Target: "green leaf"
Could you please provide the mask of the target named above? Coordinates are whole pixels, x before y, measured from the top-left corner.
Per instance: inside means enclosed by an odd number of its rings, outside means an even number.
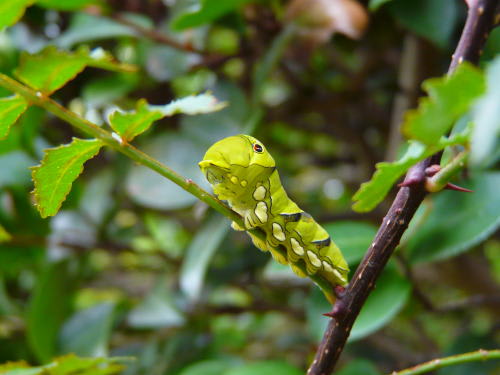
[[[188,28],[196,27],[213,21],[221,17],[226,14],[239,8],[244,4],[249,2],[252,0],[201,0],[190,12],[179,14],[171,23],[172,29],[179,31]]]
[[[90,66],[115,71],[135,71],[135,67],[128,64],[117,63],[109,53],[98,47],[92,51],[85,47],[80,48],[74,53],[57,50],[55,46],[48,46],[38,54],[32,55],[26,53],[22,53],[19,67],[14,72],[17,78],[33,88],[41,91],[46,94],[50,94],[63,86],[69,81],[75,78],[86,66]]]
[[[418,140],[426,144],[433,145],[437,143],[443,135],[449,131],[455,122],[461,116],[468,111],[472,104],[485,90],[485,80],[483,74],[478,69],[467,63],[462,63],[452,75],[439,78],[434,78],[424,81],[423,88],[430,95],[420,100],[418,108],[407,112],[403,129],[407,137]]]
[[[369,6],[370,11],[374,11],[378,10],[381,6],[393,0],[370,0],[369,4],[368,8]]]
[[[82,172],[84,163],[96,155],[104,144],[99,140],[85,140],[74,138],[72,143],[54,148],[45,150],[45,155],[39,166],[33,167],[32,172],[32,176],[35,186],[34,192],[38,210],[43,218],[55,215],[71,189],[72,184]]]
[[[426,219],[422,224],[418,219],[411,222],[408,232],[413,233],[406,246],[412,262],[426,262],[439,260],[451,257],[461,253],[483,241],[500,227],[500,195],[497,190],[500,185],[500,172],[479,174],[463,184],[466,188],[473,189],[474,193],[458,193],[450,191],[441,192],[428,198],[432,203],[432,211],[425,214]],[[422,215],[426,209],[424,204],[420,209],[418,214]]]
[[[387,7],[395,18],[407,28],[417,34],[431,41],[438,46],[444,49],[448,47],[450,39],[455,29],[455,26],[460,16],[459,6],[457,2],[446,0],[421,0],[417,1],[399,0],[392,0]]]
[[[172,116],[176,114],[185,114],[192,115],[209,113],[221,110],[228,104],[225,102],[220,102],[210,93],[204,93],[197,95],[192,95],[172,101],[172,102],[166,105],[151,105],[148,107],[152,110],[159,111],[165,116]]]
[[[303,375],[303,372],[295,367],[283,361],[272,360],[263,361],[250,363],[240,366],[232,368],[227,371],[222,374],[224,375],[257,375],[255,374],[264,375]]]
[[[11,239],[11,235],[6,231],[4,227],[0,224],[0,243],[9,241]]]
[[[61,352],[66,353],[74,353],[80,356],[104,356],[108,355],[108,344],[110,337],[114,316],[114,304],[105,302],[79,312],[74,315],[63,325],[60,336],[59,345]]]
[[[5,27],[11,26],[19,20],[23,15],[27,7],[33,4],[35,0],[2,0],[0,3],[0,30]]]
[[[99,0],[37,0],[37,5],[50,9],[53,9],[67,11],[78,10],[88,5],[95,4],[99,3]]]
[[[9,132],[10,128],[25,111],[27,108],[27,102],[23,97],[16,95],[9,97],[0,99],[0,140],[6,138]]]
[[[472,165],[484,165],[491,157],[499,143],[500,127],[500,87],[497,82],[500,82],[500,57],[497,57],[489,66],[486,71],[487,89],[486,93],[479,99],[475,106],[473,115],[474,127],[472,131],[470,161]]]
[[[374,332],[390,322],[395,315],[399,312],[406,302],[410,294],[411,288],[411,284],[397,272],[396,267],[390,262],[385,269],[377,282],[376,287],[369,296],[360,313],[352,329],[349,340],[358,340]],[[331,305],[328,303],[319,289],[315,288],[311,294],[307,304],[307,317],[310,330],[316,340],[320,341],[330,318],[323,318],[321,314],[331,310]]]
[[[352,221],[336,221],[338,222],[328,223],[323,226],[327,231],[332,239],[341,250],[346,260],[351,267],[360,261],[371,244],[375,236],[377,229],[374,225],[367,223]]]
[[[393,185],[411,166],[442,149],[449,146],[467,143],[469,135],[469,128],[463,132],[455,134],[448,138],[442,138],[437,145],[427,146],[416,141],[410,141],[409,146],[405,154],[397,161],[391,163],[387,162],[376,163],[377,169],[371,180],[362,184],[360,188],[353,197],[354,203],[353,208],[355,211],[362,212],[370,211],[383,200]]]
[[[37,281],[36,286],[31,298],[27,311],[27,332],[28,342],[33,352],[39,361],[46,362],[50,360],[56,352],[57,336],[63,321],[69,313],[70,303],[70,299],[74,285],[68,269],[68,262],[62,261],[57,263],[47,265]]]
[[[163,116],[162,112],[158,111],[152,111],[150,110],[146,101],[143,99],[137,102],[136,110],[132,112],[123,112],[117,111],[113,112],[109,118],[109,122],[114,131],[119,134],[124,141],[130,141],[148,129],[154,121],[160,120]]]
[[[339,371],[336,372],[336,375],[379,375],[381,374],[377,369],[373,363],[367,360],[361,359],[356,359],[349,362],[346,366],[342,367]]]
[[[202,290],[204,277],[210,261],[224,238],[231,224],[218,214],[214,213],[211,216],[198,231],[187,249],[181,269],[180,280],[180,289],[188,296],[190,300],[196,300],[200,295]]]
[[[233,366],[229,360],[218,359],[209,360],[201,361],[197,362],[186,367],[178,374],[180,375],[219,375],[224,374],[224,371]]]

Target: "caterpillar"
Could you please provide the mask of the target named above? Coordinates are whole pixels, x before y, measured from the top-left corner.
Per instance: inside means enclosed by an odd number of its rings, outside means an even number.
[[[232,209],[243,217],[244,228],[234,222],[230,225],[236,230],[248,230],[261,227],[265,234],[265,241],[248,232],[255,246],[263,251],[269,251],[275,260],[282,264],[288,264],[295,273],[301,277],[316,275],[326,279],[332,288],[321,287],[329,302],[335,301],[333,286],[347,284],[348,266],[340,250],[331,239],[326,230],[289,198],[281,183],[274,159],[259,140],[249,135],[238,135],[225,138],[212,145],[207,151],[199,166],[219,199],[227,202]],[[303,261],[302,267],[298,266]]]

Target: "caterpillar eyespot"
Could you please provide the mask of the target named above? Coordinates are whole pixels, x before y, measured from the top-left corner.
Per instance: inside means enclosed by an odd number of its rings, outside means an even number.
[[[248,135],[239,135],[222,139],[210,147],[199,165],[219,199],[226,200],[232,209],[241,215],[245,224],[244,230],[260,227],[266,234],[265,242],[248,232],[255,246],[264,251],[269,251],[275,260],[281,263],[289,264],[293,271],[300,277],[318,275],[332,286],[329,291],[323,286],[323,292],[330,302],[334,301],[333,287],[338,285],[342,286],[347,284],[348,267],[343,255],[324,229],[308,214],[302,210],[288,197],[281,183],[274,159],[258,140]],[[232,175],[231,179],[218,176]],[[240,181],[245,183],[234,183]]]
[[[258,153],[262,153],[263,152],[263,148],[260,144],[256,143],[253,146],[253,150]]]

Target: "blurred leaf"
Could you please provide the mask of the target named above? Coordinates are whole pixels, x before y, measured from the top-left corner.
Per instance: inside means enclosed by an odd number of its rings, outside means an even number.
[[[393,16],[406,27],[417,34],[431,41],[441,48],[447,47],[460,15],[458,3],[454,1],[442,0],[421,0],[417,1],[399,0],[392,0],[388,6]]]
[[[108,355],[108,344],[110,337],[114,316],[114,304],[105,302],[76,313],[65,322],[60,333],[59,346],[62,353],[74,353],[80,356],[90,356],[95,357]]]
[[[202,291],[204,278],[209,264],[212,258],[229,229],[230,224],[227,220],[216,213],[212,213],[210,217],[204,222],[203,226],[199,229],[186,251],[180,274],[180,287],[190,300],[194,300],[198,299]]]
[[[82,172],[84,163],[96,155],[104,144],[99,140],[85,140],[74,138],[72,143],[54,148],[46,150],[45,155],[39,166],[34,167],[32,171],[32,176],[35,186],[34,193],[36,201],[37,207],[42,217],[52,216],[56,214],[71,189],[72,184]]]
[[[63,48],[69,48],[79,43],[107,39],[115,39],[126,36],[137,36],[136,32],[129,27],[121,24],[108,18],[96,16],[81,12],[76,12],[72,17],[69,28],[58,38],[54,40],[55,44]],[[131,21],[143,27],[150,28],[154,25],[151,20],[143,15],[135,13],[133,14],[126,14],[125,17]]]
[[[171,22],[171,26],[174,30],[179,31],[188,28],[193,28],[213,21],[228,13],[240,8],[244,4],[249,2],[252,0],[199,0],[197,5],[191,8],[189,12],[180,14]]]
[[[370,0],[369,5],[370,6],[368,6],[371,11],[375,11],[377,10],[383,5],[389,2],[394,0]]]
[[[47,264],[38,279],[27,310],[27,336],[30,347],[37,359],[41,362],[46,362],[50,360],[56,352],[57,337],[62,323],[69,313],[71,298],[74,286],[73,281],[68,269],[68,262],[62,261],[57,263]]]
[[[160,111],[165,116],[170,116],[181,113],[190,115],[203,114],[218,111],[226,107],[227,103],[218,101],[210,92],[197,95],[192,95],[172,101],[172,102],[166,105],[149,105],[150,109],[153,110]]]
[[[376,284],[376,288],[371,293],[363,307],[351,331],[349,340],[358,340],[365,337],[379,329],[391,321],[402,308],[406,302],[410,294],[411,288],[411,284],[397,272],[396,267],[390,262],[383,272]],[[331,306],[319,289],[315,288],[311,294],[307,304],[307,318],[310,331],[315,339],[320,341],[330,318],[322,317],[322,314],[331,310]]]
[[[471,164],[476,165],[484,164],[494,152],[495,148],[499,144],[500,126],[500,88],[498,84],[500,81],[500,57],[497,57],[489,66],[486,71],[487,89],[486,93],[479,99],[474,108],[474,126],[472,131],[471,144],[471,153],[470,158]]]
[[[82,89],[82,97],[85,103],[89,107],[99,107],[107,105],[123,97],[137,86],[139,82],[139,74],[118,73],[118,74],[109,75],[105,77],[100,77],[94,80],[89,80]]]
[[[27,102],[23,97],[16,95],[10,97],[4,98],[0,98],[0,140],[6,138],[9,132],[10,128],[25,111],[27,108]]]
[[[336,372],[336,375],[379,375],[381,374],[377,369],[373,363],[367,360],[361,359],[356,359],[349,362],[346,366],[342,367],[339,371]]]
[[[432,78],[425,81],[422,86],[429,95],[428,97],[421,98],[417,109],[407,112],[403,128],[404,132],[408,137],[422,142],[429,145],[433,145],[439,142],[440,138],[448,132],[459,117],[469,110],[471,105],[485,90],[485,80],[483,74],[479,70],[468,63],[464,63],[459,65],[452,75],[439,78]]]
[[[354,204],[352,209],[358,212],[364,212],[369,211],[376,207],[385,197],[396,181],[413,165],[431,155],[449,146],[464,144],[468,141],[469,135],[469,129],[461,133],[454,134],[448,138],[442,137],[438,143],[432,146],[427,146],[417,141],[410,141],[405,154],[398,160],[392,163],[386,162],[381,162],[376,164],[376,171],[370,181],[363,183],[353,197]]]
[[[126,189],[131,198],[137,203],[147,207],[162,209],[177,209],[186,207],[196,202],[196,198],[172,182],[152,171],[141,166],[133,166],[126,180]],[[205,147],[180,134],[173,134],[166,133],[157,135],[142,147],[146,153],[167,165],[175,171],[182,171],[183,176],[191,179],[205,188],[208,188],[208,184],[199,169],[197,164],[202,158],[206,150]]]
[[[412,234],[407,243],[407,248],[412,262],[424,262],[440,260],[454,256],[480,243],[497,230],[500,225],[500,195],[497,190],[500,185],[500,173],[490,173],[478,174],[462,185],[474,191],[473,193],[458,193],[450,191],[444,191],[430,197],[432,204],[432,210],[423,223],[418,224],[418,220],[412,221],[409,230]],[[420,210],[426,210],[423,205]],[[412,227],[418,225],[417,229]]]
[[[234,367],[223,373],[223,375],[278,375],[276,374],[285,375],[303,375],[303,372],[295,367],[283,361],[268,360],[264,361],[250,363],[240,366]]]
[[[8,241],[11,239],[11,235],[6,231],[4,227],[0,224],[0,243]]]
[[[78,10],[88,5],[96,4],[100,2],[100,0],[37,0],[37,5],[50,9],[54,9],[66,11],[71,11]]]
[[[145,100],[143,99],[137,102],[135,111],[127,112],[116,111],[111,114],[109,118],[109,122],[114,131],[118,133],[124,141],[130,141],[140,134],[147,130],[151,126],[153,122],[163,117],[163,114],[157,110],[152,110]]]
[[[2,0],[0,3],[0,29],[10,26],[16,23],[23,15],[27,7],[33,4],[35,0]]]
[[[97,48],[92,51],[85,47],[80,48],[74,53],[57,50],[55,46],[49,46],[37,54],[31,55],[26,53],[22,53],[19,67],[14,72],[16,77],[33,88],[41,91],[46,94],[50,94],[63,86],[69,81],[73,79],[87,66],[95,67],[115,71],[134,71],[135,67],[131,65],[119,63],[108,53],[101,48]]]
[[[113,199],[113,191],[115,182],[115,177],[111,168],[102,168],[100,171],[93,175],[90,181],[85,186],[79,205],[79,209],[84,213],[85,217],[92,220],[92,223],[98,225],[102,223],[105,218],[107,213],[111,210],[116,203]]]
[[[377,229],[374,225],[362,222],[350,221],[339,221],[325,224],[324,227],[327,231],[332,239],[340,249],[349,265],[352,266],[360,261],[371,244],[375,236]]]
[[[4,365],[0,365],[0,373],[3,375],[72,375],[76,374],[81,375],[107,375],[118,374],[124,369],[123,365],[116,363],[125,361],[131,359],[118,357],[104,358],[80,358],[72,354],[56,358],[51,362],[43,366],[31,367],[23,361],[8,363]]]
[[[222,359],[215,359],[211,360],[200,361],[185,367],[178,375],[223,375],[225,371],[234,365],[230,361]]]
[[[29,168],[35,161],[24,152],[19,150],[0,155],[0,164],[3,168],[0,168],[0,188],[8,186],[28,186],[31,182]]]
[[[174,327],[181,326],[186,320],[176,306],[173,295],[167,290],[166,280],[162,277],[150,294],[137,306],[127,315],[127,322],[131,327],[144,329],[147,328],[151,329],[163,327]]]

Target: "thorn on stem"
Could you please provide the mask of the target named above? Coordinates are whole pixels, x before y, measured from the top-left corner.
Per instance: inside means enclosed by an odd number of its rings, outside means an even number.
[[[459,186],[451,183],[447,183],[444,189],[449,190],[453,190],[463,192],[472,192],[474,191],[466,188],[464,188]]]

